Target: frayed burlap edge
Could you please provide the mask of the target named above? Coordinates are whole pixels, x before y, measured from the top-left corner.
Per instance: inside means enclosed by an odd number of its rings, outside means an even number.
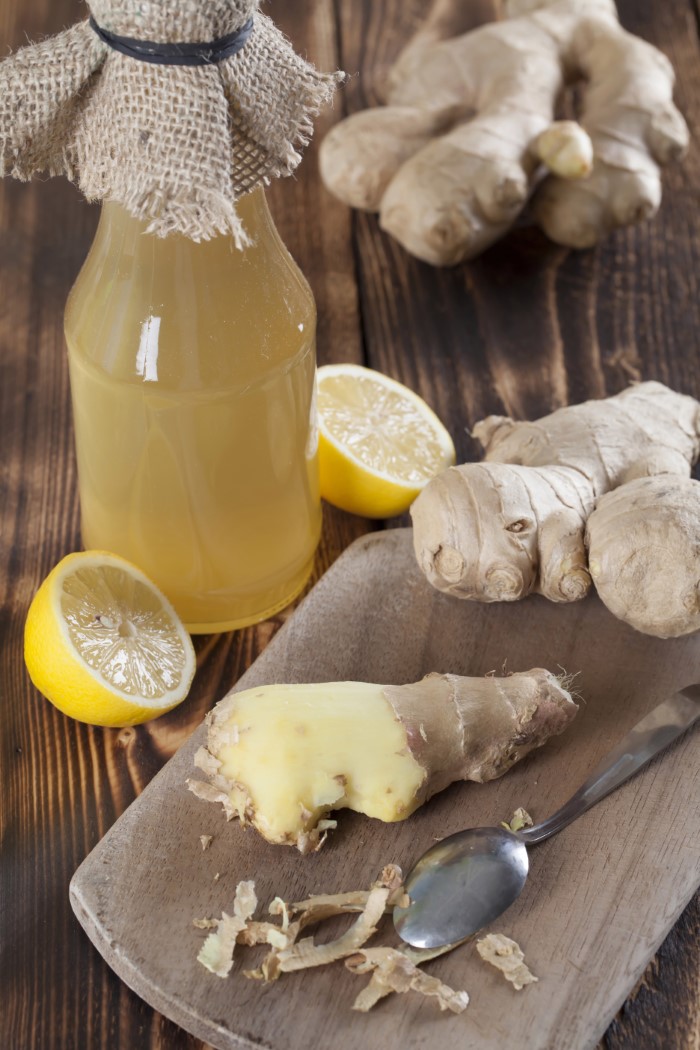
[[[36,174],[64,175],[77,184],[88,200],[107,200],[119,202],[157,237],[180,233],[196,241],[222,234],[232,235],[241,247],[247,240],[236,210],[236,200],[255,187],[294,171],[313,132],[313,119],[331,99],[343,73],[323,74],[299,57],[271,20],[258,13],[254,33],[243,51],[217,66],[194,68],[149,65],[109,50],[85,21],[46,41],[24,48],[0,64],[0,167],[3,173],[26,181]]]

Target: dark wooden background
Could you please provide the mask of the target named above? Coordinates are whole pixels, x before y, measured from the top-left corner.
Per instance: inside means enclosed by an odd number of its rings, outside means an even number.
[[[73,723],[35,694],[21,660],[25,611],[40,581],[63,555],[81,546],[62,317],[66,297],[90,244],[98,216],[63,179],[28,184],[0,184],[0,817],[0,1046],[5,1050],[202,1050],[202,1045],[150,1009],[116,979],[84,936],[68,907],[69,876],[100,837],[267,644],[284,617],[241,632],[197,639],[199,669],[190,698],[174,713],[139,729],[103,730]],[[665,50],[678,70],[677,101],[688,119],[695,142],[685,163],[667,172],[663,207],[655,223],[619,232],[594,252],[573,253],[555,246],[527,225],[472,264],[438,272],[411,259],[379,231],[374,218],[351,214],[322,190],[312,147],[298,175],[273,187],[270,197],[281,234],[311,281],[319,307],[319,361],[362,361],[419,390],[449,426],[462,458],[476,453],[465,429],[489,411],[533,417],[566,403],[616,392],[634,378],[657,379],[700,398],[700,169],[698,5],[691,0],[619,0],[623,24]],[[383,72],[431,5],[428,0],[274,0],[269,8],[299,49],[323,67],[357,72],[318,125],[318,138],[338,117],[379,100]],[[683,915],[604,1039],[605,1050],[696,1050],[700,1044],[700,903],[697,897]],[[78,0],[0,0],[0,53],[64,27],[87,12]],[[316,579],[352,540],[375,526],[327,507]],[[488,0],[465,0],[473,5],[475,22],[491,13]]]

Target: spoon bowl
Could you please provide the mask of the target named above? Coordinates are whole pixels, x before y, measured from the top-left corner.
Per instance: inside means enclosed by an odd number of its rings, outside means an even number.
[[[494,919],[515,901],[525,885],[529,864],[526,846],[515,834],[499,827],[471,829],[457,833],[439,842],[425,853],[415,865],[404,885],[411,901],[409,908],[394,908],[394,925],[402,939],[415,947],[431,949],[469,936]],[[436,876],[439,880],[439,894],[435,893]]]

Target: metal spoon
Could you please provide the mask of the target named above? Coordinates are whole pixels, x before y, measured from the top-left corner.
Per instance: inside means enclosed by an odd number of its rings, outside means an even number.
[[[499,827],[469,829],[450,836],[429,849],[417,862],[404,881],[410,900],[408,907],[395,907],[393,914],[395,928],[402,939],[415,947],[434,948],[460,941],[481,929],[507,909],[523,890],[529,867],[527,846],[539,843],[561,830],[626,781],[695,722],[700,716],[700,685],[691,685],[658,706],[635,726],[599,765],[572,798],[548,819],[526,830],[512,832]]]

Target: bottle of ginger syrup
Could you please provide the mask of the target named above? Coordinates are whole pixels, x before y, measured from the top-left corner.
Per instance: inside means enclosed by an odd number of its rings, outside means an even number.
[[[314,413],[315,307],[310,289],[276,231],[261,187],[236,202],[250,246],[240,249],[225,235],[198,242],[176,233],[165,238],[153,236],[120,205],[105,202],[93,246],[68,300],[65,323],[73,406],[84,547],[117,552],[137,565],[163,589],[192,633],[234,629],[264,619],[290,602],[302,589],[310,573],[321,524]]]
[[[321,526],[315,412],[315,308],[310,289],[280,239],[269,213],[262,188],[273,179],[294,172],[313,129],[313,117],[331,98],[343,74],[320,72],[294,52],[285,36],[259,8],[260,0],[88,0],[89,17],[39,44],[29,45],[0,62],[0,170],[21,178],[64,173],[91,199],[104,202],[93,246],[68,300],[65,322],[74,418],[84,547],[115,552],[137,565],[163,589],[192,633],[234,629],[269,617],[299,594],[309,576]]]

